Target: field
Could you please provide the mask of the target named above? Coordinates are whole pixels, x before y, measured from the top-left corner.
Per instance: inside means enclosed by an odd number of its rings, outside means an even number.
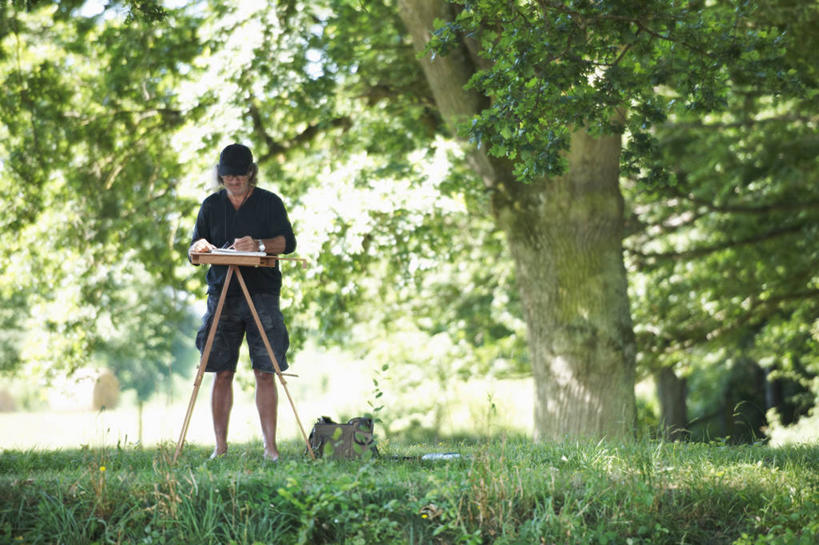
[[[53,407],[31,412],[0,412],[0,449],[37,449],[94,447],[140,444],[147,447],[177,441],[191,392],[194,373],[193,369],[189,378],[177,379],[170,395],[159,393],[144,406],[142,417],[142,436],[140,442],[139,417],[132,394],[125,392],[119,406],[111,410],[93,411],[87,408],[91,398],[89,384],[84,384],[86,392],[58,392],[55,387],[40,395],[51,400]],[[533,387],[531,378],[514,380],[475,379],[468,381],[428,382],[409,388],[405,385],[412,380],[381,379],[379,404],[386,405],[380,416],[383,421],[378,431],[383,437],[393,431],[402,432],[412,426],[414,420],[423,428],[437,427],[443,435],[462,435],[491,426],[494,431],[503,430],[515,433],[525,433],[533,427]],[[375,401],[373,363],[357,361],[338,351],[328,353],[305,350],[294,370],[300,376],[287,378],[288,387],[303,425],[307,430],[316,419],[324,415],[340,420],[370,412]],[[253,387],[249,365],[237,372],[234,403],[230,424],[230,440],[238,442],[260,441],[259,423],[253,399]],[[209,399],[212,377],[209,373],[204,379],[198,395],[187,438],[192,444],[213,444]],[[283,439],[299,439],[301,435],[292,409],[280,387],[278,436]],[[421,398],[431,401],[427,407],[419,407]],[[396,376],[399,370],[390,370],[391,375]]]
[[[308,459],[290,407],[283,395],[280,405],[282,459],[276,464],[262,463],[257,418],[249,389],[238,387],[231,427],[232,449],[224,459],[207,460],[212,447],[207,379],[199,396],[184,452],[176,465],[171,460],[190,390],[184,383],[172,399],[158,397],[143,410],[143,441],[138,443],[138,416],[131,402],[111,411],[96,412],[77,410],[0,414],[0,543],[5,544],[382,544],[745,544],[819,544],[819,446],[782,446],[675,443],[641,440],[631,444],[532,443],[526,435],[531,428],[531,383],[527,381],[472,381],[458,385],[427,384],[440,414],[413,413],[424,424],[437,423],[442,434],[419,434],[399,418],[405,401],[385,382],[386,421],[375,428],[381,454],[377,459],[343,462]],[[373,396],[371,373],[345,361],[346,384],[327,378],[340,374],[330,366],[316,366],[310,376],[290,381],[290,389],[305,428],[323,413],[341,419],[364,412]],[[456,452],[455,459],[421,460],[422,454]]]
[[[535,444],[525,438],[498,438],[413,444],[381,439],[379,458],[360,461],[309,460],[300,441],[285,441],[280,463],[264,464],[257,444],[235,446],[226,458],[208,461],[208,447],[188,446],[177,464],[171,464],[172,443],[152,448],[95,447],[55,450],[5,450],[0,456],[0,543],[28,544],[151,543],[178,544],[334,543],[361,544],[491,543],[664,544],[816,544],[819,540],[819,447],[726,446],[642,441],[634,444]],[[459,453],[459,459],[424,461],[418,456],[434,451]]]

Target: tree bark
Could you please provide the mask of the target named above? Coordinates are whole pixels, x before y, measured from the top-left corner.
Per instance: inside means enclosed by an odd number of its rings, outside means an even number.
[[[686,397],[687,389],[686,380],[678,377],[671,368],[664,368],[654,374],[655,383],[660,406],[660,424],[665,437],[672,440],[683,439],[687,431],[687,414]]]
[[[621,246],[624,222],[623,201],[619,188],[620,136],[593,138],[583,131],[574,132],[567,157],[569,165],[566,175],[524,184],[514,181],[511,163],[489,157],[482,149],[469,149],[472,165],[492,193],[493,215],[505,235],[516,266],[517,280],[524,308],[535,383],[535,438],[561,441],[570,438],[631,438],[636,414],[634,391],[635,346]],[[485,98],[464,90],[464,85],[475,70],[465,43],[445,57],[424,58],[420,61],[440,112],[451,126],[472,117],[488,104]],[[423,49],[429,39],[434,19],[450,20],[449,5],[441,0],[400,0],[399,13],[411,35],[417,52]]]
[[[494,207],[499,226],[505,231],[511,252],[515,259],[518,284],[525,312],[536,388],[535,405],[535,435],[540,438],[591,437],[626,438],[633,433],[636,414],[634,391],[635,343],[631,320],[621,242],[624,223],[623,203],[618,184],[620,144],[619,135],[594,138],[579,130],[572,135],[567,174],[563,176],[530,184],[514,183],[495,192]]]

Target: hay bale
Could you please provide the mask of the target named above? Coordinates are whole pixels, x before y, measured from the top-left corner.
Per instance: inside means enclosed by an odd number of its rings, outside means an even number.
[[[92,408],[96,411],[107,409],[114,409],[118,404],[120,392],[119,383],[116,377],[108,370],[102,370],[100,374],[98,375],[94,384]]]

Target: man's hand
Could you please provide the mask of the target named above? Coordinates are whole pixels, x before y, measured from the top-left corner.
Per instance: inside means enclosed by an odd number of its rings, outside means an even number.
[[[193,243],[189,249],[189,254],[194,253],[210,252],[217,247],[203,238],[198,240]]]
[[[233,246],[237,251],[241,251],[252,252],[259,251],[259,247],[256,239],[249,236],[245,236],[240,238],[235,239]]]

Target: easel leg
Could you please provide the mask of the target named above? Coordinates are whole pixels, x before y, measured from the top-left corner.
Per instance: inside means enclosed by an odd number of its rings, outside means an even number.
[[[292,409],[298,425],[307,446],[308,451],[312,459],[317,459],[310,445],[309,440],[299,417],[293,400],[287,388],[287,384],[283,376],[278,363],[260,319],[258,315],[242,276],[241,271],[237,269],[237,277],[259,332],[269,356],[274,366],[277,375],[282,385]]]
[[[228,289],[234,270],[238,273],[238,270],[235,265],[230,265],[226,277],[208,335],[202,354],[194,383],[193,391],[190,399],[180,435],[172,462],[175,464],[181,452],[188,429],[193,409],[212,348],[213,343]]]

